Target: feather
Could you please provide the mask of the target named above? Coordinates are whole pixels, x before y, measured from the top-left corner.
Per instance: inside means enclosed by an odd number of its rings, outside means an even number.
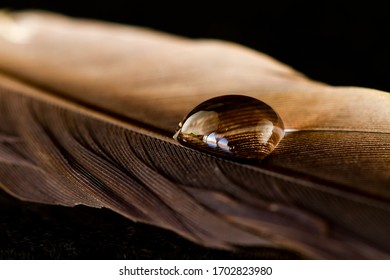
[[[169,229],[197,243],[214,248],[234,249],[244,247],[270,246],[294,250],[313,258],[390,258],[390,206],[390,97],[388,93],[370,89],[351,87],[335,87],[311,80],[287,66],[263,54],[232,43],[210,40],[192,40],[139,28],[82,19],[73,19],[44,12],[20,12],[1,15],[0,45],[0,186],[7,192],[23,200],[71,207],[80,204],[98,208],[106,207],[132,220]],[[178,123],[194,107],[207,99],[230,93],[243,94],[257,98],[272,106],[283,119],[287,134],[271,155],[261,162],[242,162],[221,158],[179,145],[172,138]]]

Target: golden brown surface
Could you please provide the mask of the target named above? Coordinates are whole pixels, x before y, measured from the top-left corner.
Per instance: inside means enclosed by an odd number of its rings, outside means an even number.
[[[7,191],[23,199],[71,206],[78,203],[98,207],[105,206],[133,219],[171,229],[194,241],[210,246],[223,247],[272,244],[300,251],[314,257],[333,258],[380,258],[389,256],[390,246],[387,236],[389,231],[390,165],[390,97],[388,93],[368,89],[348,87],[333,87],[309,80],[301,74],[263,54],[231,43],[208,40],[194,41],[142,29],[93,21],[75,20],[51,14],[27,12],[1,16],[0,21],[6,22],[0,30],[0,106],[0,143],[0,182]],[[181,147],[171,138],[179,121],[198,104],[209,98],[230,93],[239,93],[255,97],[272,106],[282,118],[287,129],[300,131],[289,132],[270,156],[262,163],[251,165],[220,159]],[[22,180],[21,175],[29,174],[29,181]]]

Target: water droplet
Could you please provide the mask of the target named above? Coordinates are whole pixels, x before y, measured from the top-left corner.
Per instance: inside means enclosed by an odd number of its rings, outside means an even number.
[[[252,97],[237,95],[227,95],[210,99],[195,107],[184,119],[180,124],[174,138],[183,145],[226,157],[246,159],[262,159],[267,156],[272,152],[284,135],[284,126],[282,121],[278,114],[268,105]]]

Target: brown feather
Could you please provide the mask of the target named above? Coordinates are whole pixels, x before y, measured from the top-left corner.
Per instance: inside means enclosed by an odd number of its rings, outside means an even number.
[[[0,183],[4,190],[24,200],[70,206],[80,204],[111,209],[131,219],[170,229],[194,241],[211,247],[232,248],[239,246],[276,246],[289,248],[316,258],[389,258],[390,208],[390,97],[388,93],[367,89],[348,87],[333,87],[307,79],[303,75],[265,55],[231,43],[208,40],[189,40],[138,28],[86,20],[77,20],[47,13],[26,12],[0,16],[0,21],[8,22],[0,32]],[[179,121],[198,104],[209,98],[230,93],[238,93],[255,97],[271,105],[279,114],[289,132],[270,156],[260,163],[237,162],[216,157],[181,146],[171,138]]]

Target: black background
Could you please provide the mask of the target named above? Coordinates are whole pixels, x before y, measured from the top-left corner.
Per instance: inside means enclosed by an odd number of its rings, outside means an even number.
[[[379,5],[373,1],[337,1],[335,5],[330,1],[250,1],[257,4],[249,4],[244,1],[204,2],[194,1],[181,1],[180,5],[164,1],[126,1],[122,0],[100,1],[13,1],[1,0],[0,7],[14,9],[44,9],[79,17],[87,17],[129,24],[145,26],[172,33],[194,38],[215,38],[233,41],[266,53],[306,74],[311,78],[335,85],[358,86],[374,88],[390,92],[390,80],[388,76],[389,54],[389,45],[385,42],[389,36],[389,9],[385,7],[386,1]]]
[[[388,47],[385,43],[388,36],[388,8],[375,5],[370,1],[364,4],[341,2],[336,5],[317,1],[306,2],[298,1],[257,1],[259,7],[248,5],[241,1],[220,3],[217,7],[214,2],[202,3],[184,1],[180,4],[125,1],[112,0],[91,2],[73,1],[0,1],[0,8],[17,9],[44,9],[78,17],[87,17],[135,25],[139,25],[193,38],[215,38],[233,41],[266,53],[295,68],[310,77],[334,85],[361,86],[390,91],[390,81],[387,76],[389,61]],[[259,249],[254,252],[244,252],[232,253],[202,248],[187,241],[172,233],[149,226],[133,223],[107,210],[90,209],[85,207],[68,208],[42,205],[18,201],[0,191],[0,258],[33,258],[120,259],[125,258],[180,259],[217,258],[221,259],[238,258],[300,258],[296,254],[284,251],[277,251],[270,249]]]

